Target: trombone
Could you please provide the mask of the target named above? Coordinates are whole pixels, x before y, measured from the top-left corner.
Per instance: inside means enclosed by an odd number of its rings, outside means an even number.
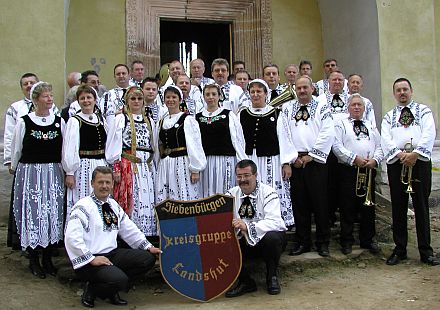
[[[357,197],[365,197],[365,201],[364,201],[363,205],[368,206],[373,206],[375,205],[373,201],[372,200],[372,169],[370,168],[364,168],[358,167],[357,170],[356,182],[356,186],[355,193]],[[368,155],[367,158],[369,157]]]
[[[415,192],[414,191],[412,185],[413,180],[412,177],[412,173],[413,167],[409,167],[404,165],[402,165],[400,180],[402,184],[407,185],[407,188],[405,192],[410,194]],[[405,143],[403,151],[406,153],[411,153],[414,149],[413,145],[412,144],[412,137],[410,142]]]

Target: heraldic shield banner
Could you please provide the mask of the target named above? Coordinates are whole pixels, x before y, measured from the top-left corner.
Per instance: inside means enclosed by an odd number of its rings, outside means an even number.
[[[241,254],[240,247],[232,226],[233,210],[233,197],[218,194],[205,199],[192,201],[183,201],[167,200],[156,206],[156,212],[158,217],[160,229],[160,247],[163,252],[160,256],[160,266],[162,274],[167,283],[175,290],[186,297],[199,301],[209,301],[225,292],[235,281],[241,271]]]

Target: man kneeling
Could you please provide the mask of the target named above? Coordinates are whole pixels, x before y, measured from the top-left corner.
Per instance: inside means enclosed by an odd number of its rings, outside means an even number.
[[[127,291],[129,278],[142,275],[153,267],[156,259],[154,255],[160,253],[160,249],[153,247],[143,234],[129,218],[115,200],[109,196],[113,188],[112,168],[100,166],[96,168],[92,175],[92,181],[93,193],[77,202],[72,209],[67,226],[65,236],[65,244],[67,252],[76,273],[80,278],[86,282],[81,301],[85,307],[94,307],[95,295],[103,299],[108,298],[112,304],[126,306],[127,302],[119,297],[119,291],[123,290]],[[132,249],[117,248],[117,238],[118,234]]]
[[[226,293],[225,297],[234,297],[257,290],[256,283],[249,275],[244,266],[247,259],[258,255],[262,256],[266,264],[266,280],[268,293],[272,295],[279,294],[281,290],[277,276],[277,270],[281,254],[285,245],[285,234],[286,228],[281,215],[279,198],[275,190],[271,187],[257,181],[257,166],[252,160],[242,160],[236,164],[236,175],[238,186],[231,189],[226,194],[235,197],[233,226],[236,230],[240,243],[243,261],[243,266],[236,285]]]

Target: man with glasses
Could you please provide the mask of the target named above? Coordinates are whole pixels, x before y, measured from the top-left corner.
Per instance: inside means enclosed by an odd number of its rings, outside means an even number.
[[[328,59],[324,61],[323,66],[324,71],[325,75],[325,79],[323,79],[317,82],[316,85],[318,88],[318,94],[320,95],[329,91],[329,77],[332,72],[340,70],[338,66],[337,61],[334,59]],[[343,89],[346,94],[348,91],[347,80],[344,80],[344,87]]]
[[[277,270],[281,254],[286,244],[285,235],[286,227],[281,217],[280,204],[277,192],[271,187],[257,181],[257,165],[251,160],[242,160],[236,164],[236,176],[238,185],[226,193],[234,197],[234,217],[232,224],[235,229],[239,239],[244,264],[250,258],[257,256],[262,256],[266,264],[266,276],[267,292],[272,295],[279,294],[281,290],[277,276]],[[243,266],[237,281],[235,285],[226,293],[225,297],[236,297],[257,290],[256,283],[250,276],[247,269]]]
[[[243,95],[242,100],[240,100],[243,91],[240,86],[235,85],[232,81],[228,81],[229,71],[229,64],[227,60],[222,58],[218,58],[213,61],[211,66],[212,74],[214,81],[219,85],[221,90],[220,103],[221,107],[223,107],[237,113],[239,109],[242,105],[242,103],[245,98]]]
[[[386,265],[396,265],[407,258],[407,246],[408,240],[407,217],[408,202],[410,196],[414,206],[417,242],[421,262],[433,266],[440,265],[440,259],[435,256],[431,246],[429,200],[432,181],[432,164],[431,159],[436,133],[434,118],[430,107],[412,100],[413,90],[410,80],[402,77],[393,82],[393,94],[397,105],[384,116],[381,127],[382,133],[382,146],[387,164],[388,180],[390,188],[392,211],[393,237],[395,247],[391,255],[386,261]],[[402,168],[405,179],[410,184],[402,184]]]

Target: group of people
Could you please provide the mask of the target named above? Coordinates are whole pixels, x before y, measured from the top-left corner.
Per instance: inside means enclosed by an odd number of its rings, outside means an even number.
[[[6,114],[4,148],[5,163],[14,175],[8,245],[27,250],[30,258],[30,270],[36,277],[45,278],[47,274],[55,275],[57,271],[51,260],[52,247],[63,240],[74,269],[87,283],[81,302],[92,308],[95,296],[108,297],[113,304],[124,304],[117,291],[127,288],[127,278],[150,269],[159,251],[145,238],[159,236],[154,207],[164,199],[195,200],[221,192],[235,196],[234,227],[239,235],[243,254],[260,249],[267,266],[267,289],[270,294],[280,293],[277,272],[279,258],[286,245],[285,234],[286,229],[295,229],[295,243],[288,254],[299,255],[312,250],[311,230],[312,216],[316,225],[316,250],[320,256],[329,256],[330,227],[335,211],[339,208],[341,229],[340,237],[341,253],[350,254],[354,243],[353,224],[360,213],[359,245],[377,254],[380,250],[375,239],[375,206],[363,206],[367,192],[374,204],[376,170],[384,158],[387,163],[393,214],[393,235],[396,246],[386,264],[394,265],[406,258],[408,193],[401,181],[401,170],[410,171],[408,178],[414,191],[411,195],[416,216],[417,238],[421,261],[431,265],[439,265],[430,244],[428,199],[431,185],[431,155],[436,133],[432,113],[428,106],[413,101],[411,82],[401,77],[392,84],[397,106],[385,115],[379,134],[371,101],[362,96],[362,75],[352,74],[346,80],[334,59],[325,60],[323,67],[327,78],[314,84],[311,78],[312,65],[308,60],[285,68],[286,83],[281,85],[278,65],[265,65],[261,78],[251,80],[242,61],[234,62],[234,73],[230,75],[229,62],[218,57],[211,65],[212,80],[204,76],[205,65],[202,59],[191,61],[190,76],[186,76],[182,63],[176,60],[169,64],[170,81],[166,83],[144,76],[144,63],[135,60],[130,67],[120,63],[114,67],[115,87],[102,94],[98,73],[92,70],[84,71],[75,88],[76,100],[70,99],[60,114],[53,101],[52,86],[31,73],[24,74],[19,81],[25,98],[12,104]],[[257,289],[244,267],[238,281],[225,296],[234,297]],[[139,256],[118,251],[116,240],[118,233],[130,246],[146,253]],[[366,195],[357,195],[358,168],[366,172],[371,181],[361,184]]]

